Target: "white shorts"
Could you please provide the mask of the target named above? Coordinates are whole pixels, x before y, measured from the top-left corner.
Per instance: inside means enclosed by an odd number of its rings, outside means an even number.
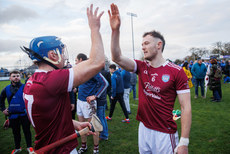
[[[84,117],[86,119],[93,117],[92,116],[92,108],[91,108],[89,103],[86,101],[82,101],[78,99],[77,102],[77,115]],[[96,107],[97,103],[96,105],[95,103],[95,109]]]
[[[139,128],[138,137],[139,153],[142,154],[173,154],[175,148],[179,141],[178,135],[178,131],[174,134],[169,134],[165,133],[150,129],[144,126],[145,125],[141,122],[140,121]]]

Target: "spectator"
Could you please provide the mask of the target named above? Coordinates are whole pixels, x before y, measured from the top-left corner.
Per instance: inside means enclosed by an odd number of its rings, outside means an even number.
[[[76,103],[77,105],[76,101],[77,102],[76,98],[77,96],[76,92],[77,94],[77,88],[73,88],[71,92],[69,92],[70,101],[71,105],[72,119],[76,120],[75,119],[76,111]]]
[[[137,100],[136,95],[136,89],[137,77],[136,73],[131,72],[130,75],[131,73],[130,84],[130,94],[133,90],[133,99],[136,100]]]
[[[221,95],[222,97],[221,90],[221,82],[222,72],[221,67],[217,65],[217,61],[214,57],[211,61],[212,67],[210,68],[209,81],[209,89],[213,91],[213,95],[214,99],[210,101],[216,102],[220,102],[221,100]]]
[[[220,65],[221,68],[224,73],[226,65],[226,64],[224,60],[221,60]]]
[[[225,75],[229,77],[230,75],[230,66],[229,61],[226,60],[225,64],[224,73]]]
[[[118,8],[115,4],[111,4],[111,10],[109,10],[110,25],[112,30],[111,43],[112,60],[123,68],[128,71],[137,73],[139,77],[139,101],[137,115],[136,119],[140,121],[138,135],[139,153],[160,153],[174,153],[174,149],[176,146],[175,152],[182,153],[188,153],[189,135],[191,124],[191,115],[190,92],[186,75],[181,67],[165,60],[162,55],[165,44],[164,37],[159,32],[153,31],[143,34],[142,49],[144,53],[144,59],[147,61],[132,60],[122,55],[119,42],[120,32],[120,26],[121,22]],[[178,96],[181,107],[181,120],[182,132],[180,142],[178,145],[178,140],[177,127],[172,114],[174,104],[177,96]]]
[[[105,106],[107,102],[107,95],[106,91],[104,91],[99,98],[96,99],[97,103],[97,115],[99,118],[101,122],[103,127],[103,131],[101,133],[100,131],[99,139],[102,140],[108,140],[108,136],[109,136],[108,132],[108,128],[107,121],[105,117],[105,112],[106,106]],[[104,80],[106,80],[105,78]]]
[[[115,64],[111,64],[109,68],[112,75],[111,77],[112,89],[112,93],[111,100],[112,100],[110,109],[109,116],[106,117],[107,120],[112,120],[113,113],[115,109],[116,104],[117,100],[119,102],[126,119],[121,121],[124,122],[128,123],[130,122],[126,107],[125,108],[124,98],[123,100],[124,90],[124,86],[122,77],[119,71],[120,70],[116,70],[116,66]]]
[[[192,75],[189,69],[189,66],[187,62],[186,61],[183,65],[183,70],[184,70],[186,75],[188,78],[188,82],[189,88],[192,88],[193,86],[191,79],[192,79]]]
[[[35,150],[39,149],[75,133],[75,130],[80,130],[86,127],[92,127],[88,122],[79,122],[71,119],[71,108],[69,94],[68,92],[72,91],[73,87],[77,87],[78,85],[82,84],[90,79],[100,71],[104,66],[105,61],[104,56],[104,50],[101,35],[99,31],[100,29],[100,19],[103,13],[97,14],[98,7],[94,12],[93,9],[93,4],[87,10],[88,21],[91,33],[91,40],[92,42],[90,54],[90,58],[78,65],[70,69],[62,69],[65,65],[66,55],[65,46],[57,36],[46,36],[34,38],[30,43],[30,49],[24,47],[23,52],[24,50],[39,68],[28,81],[24,89],[24,98],[27,111],[30,120],[35,130],[36,134]],[[66,153],[77,154],[76,148],[78,144],[77,140],[72,140],[49,151],[49,153]]]
[[[189,70],[191,71],[193,65],[193,61],[191,59],[189,65]]]
[[[99,116],[99,117],[103,122],[103,127],[106,127],[104,122],[105,120],[105,112],[105,108],[104,110],[106,95],[102,95],[106,90],[108,83],[104,77],[99,73],[92,77],[91,79],[84,83],[79,86],[78,96],[77,105],[77,111],[78,119],[81,123],[86,121],[90,122],[92,118],[93,108],[97,108],[97,112]],[[79,154],[83,153],[87,151],[87,136],[82,134],[81,139],[81,146],[78,151]],[[93,153],[95,154],[99,153],[99,132],[96,132],[96,136],[93,136],[94,140],[94,148]],[[81,53],[77,55],[76,62],[76,66],[77,66],[87,60],[87,56],[85,54]],[[106,138],[107,140],[108,136],[106,133]],[[95,102],[94,101],[97,103],[95,104],[91,104]],[[99,102],[96,101],[97,99]],[[91,106],[94,105],[93,107]],[[96,110],[95,113],[96,115]]]
[[[126,71],[127,70],[122,69],[121,74],[123,79],[124,87],[124,94],[123,96],[125,104],[128,114],[131,114],[130,106],[129,101],[130,87],[130,79],[131,77],[130,72]]]
[[[111,106],[111,75],[109,71],[105,70],[105,68],[103,68],[100,73],[103,75],[108,82],[109,84],[107,88],[107,92],[106,92],[109,98],[109,102]],[[106,110],[108,110],[108,105],[106,101]]]
[[[224,79],[224,83],[230,83],[230,77],[225,75],[223,79]]]
[[[194,64],[192,68],[192,72],[191,70],[193,76],[195,80],[195,98],[198,98],[198,88],[200,85],[201,89],[201,95],[204,99],[205,98],[204,91],[204,80],[206,73],[207,69],[205,65],[204,63],[203,65],[201,58],[198,58],[197,61],[198,62]]]
[[[76,110],[76,98],[77,88],[73,88],[71,92],[69,92],[70,102],[71,104],[72,118],[73,119],[75,120]],[[66,69],[68,69],[72,68],[72,64],[71,66],[70,61],[69,63],[67,59],[67,65],[63,67]]]
[[[32,73],[28,73],[26,78],[25,81],[25,85],[27,81],[32,75]]]
[[[2,111],[4,115],[9,116],[10,125],[12,129],[12,131],[14,138],[15,148],[12,152],[12,154],[21,152],[20,144],[21,140],[20,126],[22,125],[23,131],[25,136],[27,147],[27,151],[31,154],[34,152],[32,145],[31,135],[30,128],[30,123],[27,116],[25,109],[25,104],[23,98],[23,92],[24,86],[25,85],[20,82],[20,72],[18,71],[12,71],[10,74],[10,78],[11,84],[7,86],[2,90],[0,98],[1,111]],[[9,107],[10,108],[6,109],[5,104],[5,99],[7,98],[9,106]]]

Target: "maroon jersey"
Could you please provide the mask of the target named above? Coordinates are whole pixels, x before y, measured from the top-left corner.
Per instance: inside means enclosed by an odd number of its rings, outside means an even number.
[[[135,60],[136,67],[135,71],[139,77],[139,104],[136,119],[142,122],[147,128],[159,131],[166,133],[175,133],[177,129],[177,126],[173,118],[172,112],[177,94],[184,93],[189,93],[190,91],[188,84],[188,79],[182,68],[182,67],[176,65],[170,62],[166,61],[161,67],[155,68],[151,66],[146,62]]]
[[[56,70],[47,72],[45,71],[37,70],[31,78],[27,82],[24,89],[24,98],[27,112],[30,120],[35,130],[36,134],[35,139],[35,151],[45,146],[72,134],[76,132],[75,131],[72,121],[71,108],[69,94],[68,92],[72,90],[73,84],[73,69],[68,70]],[[77,147],[77,140],[73,140],[69,142],[49,151],[49,153],[70,153],[73,149]]]

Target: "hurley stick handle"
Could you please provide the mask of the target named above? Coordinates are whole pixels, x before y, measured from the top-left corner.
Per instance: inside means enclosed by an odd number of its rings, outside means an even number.
[[[65,144],[65,143],[77,138],[78,137],[86,134],[90,131],[89,127],[85,127],[85,128],[76,133],[75,133],[64,138],[57,141],[46,146],[35,151],[35,154],[43,154],[43,153],[48,151],[61,145]],[[92,128],[93,131],[93,126],[91,126]]]

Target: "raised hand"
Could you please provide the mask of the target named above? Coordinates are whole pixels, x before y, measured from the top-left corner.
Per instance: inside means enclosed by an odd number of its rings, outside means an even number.
[[[111,12],[109,9],[108,12],[110,20],[110,25],[112,30],[119,30],[120,26],[120,19],[119,10],[117,6],[117,4],[116,6],[113,2],[110,7],[111,7]]]
[[[89,25],[89,26],[92,31],[93,29],[98,30],[100,29],[100,19],[104,12],[104,11],[102,12],[98,15],[97,16],[98,10],[99,8],[97,7],[94,12],[93,14],[93,4],[91,4],[89,9],[88,7],[87,9],[87,13]]]

